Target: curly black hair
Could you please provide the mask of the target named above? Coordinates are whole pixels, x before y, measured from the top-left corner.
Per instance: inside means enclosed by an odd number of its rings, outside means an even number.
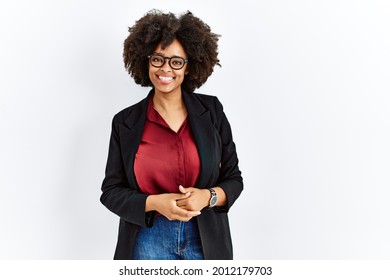
[[[181,43],[188,56],[189,73],[185,77],[181,87],[188,92],[192,92],[197,88],[204,84],[213,71],[214,65],[219,65],[218,52],[218,41],[219,35],[212,33],[210,27],[201,20],[188,11],[179,17],[177,17],[172,13],[163,13],[157,10],[152,10],[136,22],[134,26],[129,27],[129,35],[124,42],[124,50],[123,55],[125,67],[136,83],[142,86],[153,86],[149,78],[148,71],[148,60],[147,55],[151,55],[159,43],[164,50],[175,38]]]

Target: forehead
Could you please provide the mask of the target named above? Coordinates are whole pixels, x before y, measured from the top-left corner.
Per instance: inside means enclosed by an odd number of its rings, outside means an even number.
[[[187,56],[185,51],[181,43],[176,39],[175,38],[172,42],[172,43],[165,47],[165,49],[162,49],[161,43],[159,43],[154,51],[154,52],[164,54],[162,55],[169,56],[178,56],[185,57]]]

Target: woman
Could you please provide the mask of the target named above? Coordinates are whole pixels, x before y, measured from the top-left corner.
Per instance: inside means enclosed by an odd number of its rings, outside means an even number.
[[[165,14],[158,11],[151,11],[139,20],[129,29],[130,33],[124,43],[124,60],[126,69],[136,82],[142,86],[151,86],[152,90],[144,100],[119,112],[113,119],[106,173],[102,186],[101,202],[110,210],[120,217],[119,235],[114,259],[233,259],[233,254],[227,212],[243,190],[243,183],[230,127],[221,104],[216,97],[193,93],[195,89],[204,84],[212,72],[214,65],[219,64],[217,48],[218,35],[211,32],[209,27],[198,18],[188,12],[178,18],[173,13]]]

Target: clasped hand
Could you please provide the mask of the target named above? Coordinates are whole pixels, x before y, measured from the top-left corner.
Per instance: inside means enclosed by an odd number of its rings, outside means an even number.
[[[168,219],[171,220],[189,221],[193,217],[200,215],[203,208],[207,207],[209,202],[210,196],[210,192],[206,189],[192,188],[194,187],[186,188],[180,186],[179,189],[181,193],[166,193],[153,196],[153,202],[154,206],[153,209],[157,211]]]

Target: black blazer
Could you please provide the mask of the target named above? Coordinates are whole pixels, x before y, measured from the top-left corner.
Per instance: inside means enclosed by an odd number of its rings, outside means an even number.
[[[199,94],[183,92],[183,99],[187,109],[190,126],[199,153],[201,168],[196,188],[208,188],[218,186],[225,191],[227,198],[227,204],[223,207],[217,207],[202,210],[202,214],[197,217],[198,225],[205,259],[233,259],[232,245],[227,213],[243,189],[243,183],[229,123],[223,111],[223,107],[216,97]],[[144,213],[147,194],[140,192],[135,177],[133,167],[135,157],[143,132],[148,102],[153,94],[153,89],[147,97],[138,103],[123,110],[114,116],[113,121],[105,176],[102,186],[101,202],[111,211],[120,216],[119,233],[114,259],[131,259],[135,240],[139,227],[149,227],[153,226],[154,211]]]

